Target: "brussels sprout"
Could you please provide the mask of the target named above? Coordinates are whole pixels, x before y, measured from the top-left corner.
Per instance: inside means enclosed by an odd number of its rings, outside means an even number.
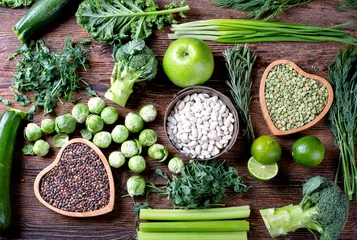
[[[35,145],[31,144],[28,144],[24,146],[21,150],[24,155],[34,155],[33,150],[33,146]]]
[[[176,174],[181,172],[185,168],[185,164],[183,160],[179,157],[174,157],[171,159],[170,160],[168,164],[168,168],[171,172],[176,173]]]
[[[76,120],[72,115],[68,114],[63,114],[65,115],[58,116],[55,120],[55,131],[60,134],[62,133],[67,134],[73,133],[75,131],[76,125]]]
[[[89,109],[89,112],[92,113],[96,114],[100,114],[102,110],[103,110],[106,105],[105,101],[99,97],[93,97],[89,99],[87,104]]]
[[[108,106],[103,109],[100,115],[106,124],[112,124],[116,122],[119,116],[118,112],[116,108],[111,106]]]
[[[37,124],[33,123],[28,123],[24,130],[24,138],[28,141],[35,141],[41,138],[42,136],[42,131],[40,127]]]
[[[91,131],[87,129],[82,129],[80,132],[81,135],[83,139],[89,140],[88,141],[92,139],[93,135]]]
[[[143,119],[137,114],[132,112],[128,114],[127,115],[125,118],[125,125],[130,132],[137,133],[139,132],[143,129],[144,125]]]
[[[66,134],[58,134],[54,136],[53,139],[53,143],[55,147],[62,147],[65,143],[69,141],[69,136]]]
[[[48,143],[41,139],[37,140],[34,144],[33,149],[33,153],[39,156],[44,156],[49,152],[50,146]]]
[[[85,125],[87,129],[93,133],[96,133],[102,130],[103,130],[104,126],[104,122],[102,118],[99,116],[94,114],[90,114],[87,118],[85,122]]]
[[[157,134],[154,130],[150,129],[146,129],[142,131],[141,132],[139,135],[139,139],[140,143],[144,146],[148,146],[148,147],[156,143],[157,139]]]
[[[156,143],[155,144],[149,147],[148,151],[148,155],[153,159],[159,162],[163,162],[168,156],[168,151],[167,147],[164,146],[160,144]]]
[[[145,181],[142,177],[136,176],[131,176],[127,181],[127,190],[130,197],[138,196],[139,195],[143,195],[145,191],[145,187],[146,185]]]
[[[138,155],[131,157],[128,162],[128,166],[131,171],[135,173],[139,173],[145,170],[146,166],[146,162],[144,158],[142,156]]]
[[[45,119],[41,121],[41,129],[44,134],[52,134],[55,130],[55,121],[51,119]]]
[[[120,167],[125,163],[125,156],[119,151],[113,151],[110,155],[109,154],[108,161],[111,167],[115,168],[119,168]]]
[[[89,109],[87,105],[83,104],[79,103],[81,104],[76,104],[72,109],[72,115],[76,120],[79,123],[84,123],[89,114]]]
[[[145,106],[144,106],[140,109],[139,114],[144,121],[146,122],[150,122],[154,121],[157,115],[157,109],[153,106],[155,105],[150,104]]]
[[[100,148],[106,148],[110,145],[112,140],[111,135],[109,132],[105,131],[102,131],[95,134],[93,139],[93,143]]]
[[[123,125],[119,125],[115,126],[111,133],[113,141],[117,143],[122,143],[128,139],[129,135],[129,130]]]
[[[126,140],[128,141],[124,141],[121,146],[121,151],[125,157],[129,158],[139,154],[141,153],[142,147],[141,143],[137,140]]]

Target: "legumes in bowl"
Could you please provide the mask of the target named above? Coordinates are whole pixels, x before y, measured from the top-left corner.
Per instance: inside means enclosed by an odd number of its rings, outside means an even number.
[[[237,139],[239,128],[238,114],[234,106],[227,96],[211,88],[202,86],[196,86],[182,89],[169,105],[166,111],[164,125],[166,135],[174,149],[187,158],[201,160],[207,160],[216,158],[231,148]]]

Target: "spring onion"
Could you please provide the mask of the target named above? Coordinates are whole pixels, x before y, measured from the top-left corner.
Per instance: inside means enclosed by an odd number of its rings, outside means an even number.
[[[192,221],[197,220],[218,220],[229,219],[244,218],[249,217],[250,213],[250,208],[247,204],[246,206],[230,207],[217,208],[203,209],[141,209],[140,214],[140,219],[145,220],[153,220],[174,221],[183,221],[188,220]]]
[[[258,20],[228,19],[212,19],[210,20],[204,20],[196,21],[180,24],[173,24],[171,30],[175,33],[171,34],[168,34],[169,39],[176,39],[182,37],[194,37],[203,40],[208,40],[225,43],[241,43],[264,42],[275,42],[279,41],[284,42],[288,41],[293,42],[317,42],[332,41],[355,45],[357,45],[357,39],[352,36],[347,31],[339,30],[337,28],[356,23],[357,22],[349,22],[327,28],[314,26],[281,22],[269,22]]]
[[[166,239],[175,240],[207,240],[205,239],[214,240],[247,240],[247,234],[245,231],[239,232],[188,232],[184,233],[180,232],[144,232],[138,231],[137,234],[138,240],[168,240]]]

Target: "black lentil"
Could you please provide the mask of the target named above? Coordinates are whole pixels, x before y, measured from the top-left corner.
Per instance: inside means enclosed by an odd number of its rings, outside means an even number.
[[[72,143],[65,148],[59,161],[56,166],[43,176],[40,186],[40,193],[43,199],[51,205],[61,210],[73,212],[86,212],[98,210],[108,205],[110,196],[109,183],[109,179],[105,167],[97,153],[92,148],[85,144],[81,143]]]

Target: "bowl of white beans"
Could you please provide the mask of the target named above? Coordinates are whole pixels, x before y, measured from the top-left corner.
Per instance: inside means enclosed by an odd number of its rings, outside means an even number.
[[[239,130],[239,125],[238,114],[234,106],[228,97],[212,88],[201,86],[193,86],[181,90],[173,99],[166,111],[164,122],[164,126],[166,135],[173,148],[182,155],[190,159],[203,160],[215,159],[225,152],[229,151],[234,144],[237,138]]]

